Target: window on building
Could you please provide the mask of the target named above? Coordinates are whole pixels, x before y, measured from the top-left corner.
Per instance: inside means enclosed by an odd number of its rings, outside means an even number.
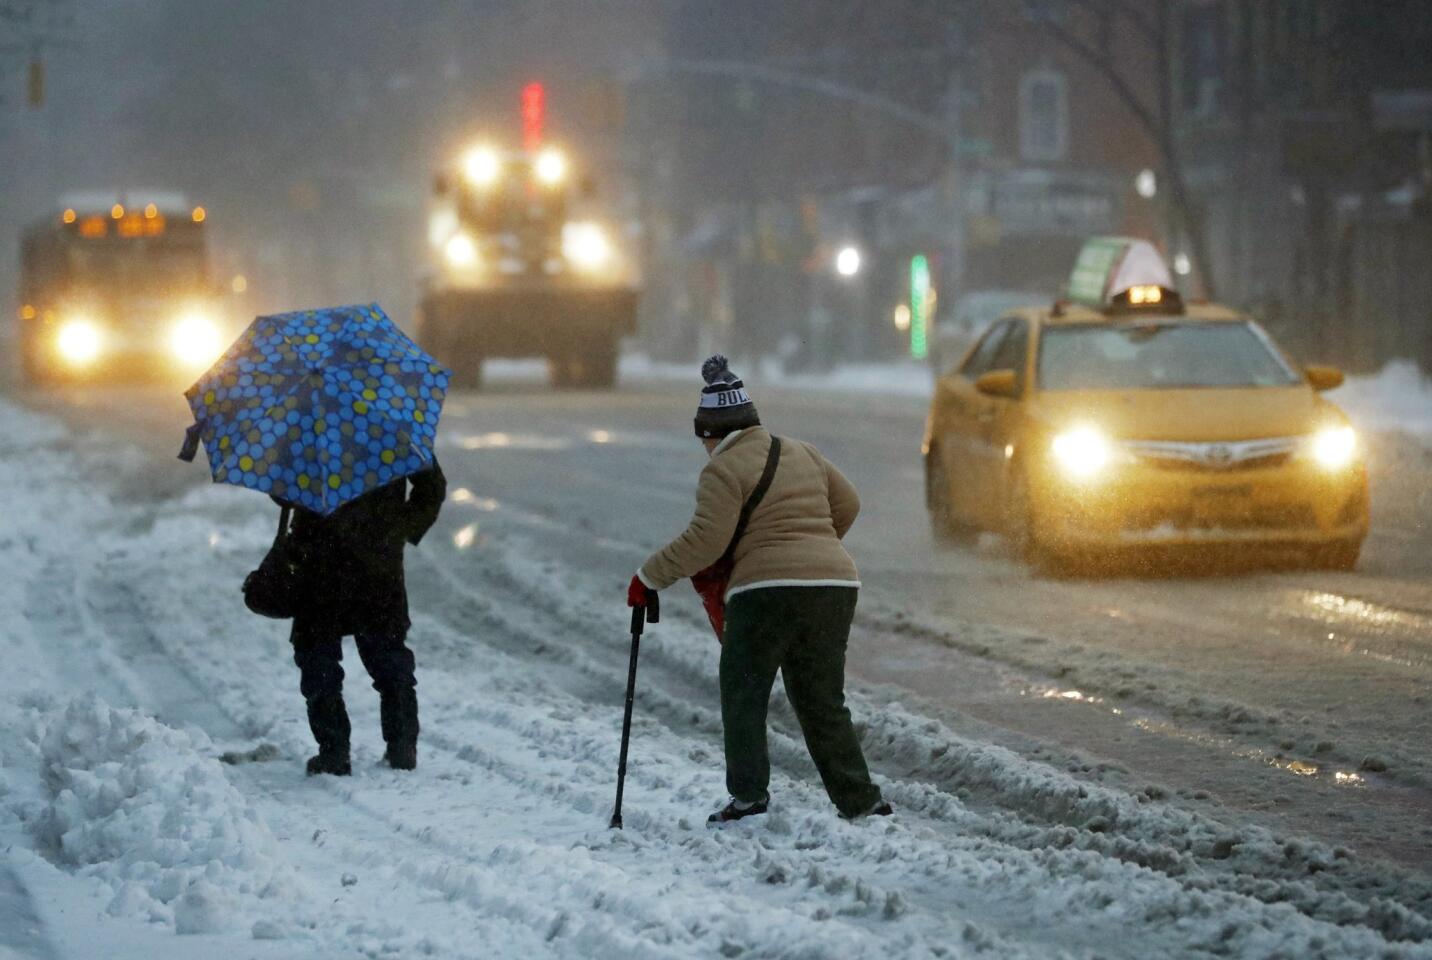
[[[1067,85],[1063,75],[1053,71],[1041,70],[1026,74],[1022,80],[1020,90],[1020,152],[1025,159],[1036,161],[1056,161],[1064,159],[1068,148],[1069,127]]]
[[[1182,99],[1184,108],[1188,113],[1203,116],[1217,112],[1223,79],[1224,40],[1221,7],[1210,3],[1200,3],[1188,7],[1184,13],[1182,27]]]

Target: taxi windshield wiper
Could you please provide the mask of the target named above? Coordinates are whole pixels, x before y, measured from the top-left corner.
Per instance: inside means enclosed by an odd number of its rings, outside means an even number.
[[[1158,335],[1174,328],[1171,324],[1145,324],[1128,329],[1125,333],[1126,339],[1135,344],[1145,343]]]

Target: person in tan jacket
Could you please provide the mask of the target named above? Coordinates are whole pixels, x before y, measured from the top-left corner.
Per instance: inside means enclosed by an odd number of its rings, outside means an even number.
[[[858,570],[842,543],[861,506],[854,485],[812,445],[792,439],[775,439],[763,426],[742,381],[731,372],[725,358],[717,355],[703,363],[704,387],[694,426],[711,456],[698,481],[695,514],[685,531],[645,561],[628,589],[629,605],[645,605],[651,593],[698,574],[727,556],[731,563],[723,625],[718,608],[711,620],[721,636],[720,691],[730,803],[708,820],[721,823],[767,812],[770,769],[766,738],[767,711],[772,686],[779,671],[824,786],[841,815],[849,819],[892,812],[871,778],[843,696],[845,655],[860,584]],[[737,539],[740,516],[750,503],[748,523]]]

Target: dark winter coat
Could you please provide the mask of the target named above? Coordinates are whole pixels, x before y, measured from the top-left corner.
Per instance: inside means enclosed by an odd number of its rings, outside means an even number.
[[[406,631],[410,624],[404,573],[404,545],[417,545],[436,520],[446,494],[446,480],[436,460],[429,469],[364,494],[325,517],[302,509],[296,511],[292,526],[293,541],[303,565],[304,599],[295,617],[295,627],[334,630],[344,634]]]

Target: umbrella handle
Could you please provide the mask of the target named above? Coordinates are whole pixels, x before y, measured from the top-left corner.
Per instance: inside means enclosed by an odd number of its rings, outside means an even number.
[[[182,462],[193,462],[199,449],[203,424],[197,422],[186,429],[185,439],[178,457]]]

